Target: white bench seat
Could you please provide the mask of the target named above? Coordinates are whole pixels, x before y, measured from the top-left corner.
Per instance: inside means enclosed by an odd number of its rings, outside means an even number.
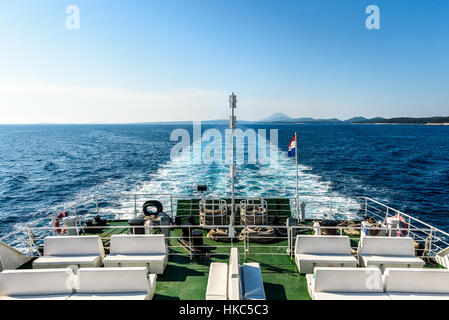
[[[67,300],[73,295],[69,294],[61,294],[59,295],[43,295],[45,296],[37,295],[32,295],[16,296],[12,296],[0,297],[0,300],[49,300]]]
[[[229,260],[228,273],[228,300],[241,300],[243,296],[241,278],[241,269],[239,259],[239,255],[238,248],[233,247],[235,248],[231,248]]]
[[[351,253],[350,239],[346,236],[325,236],[321,235],[317,236],[303,235],[298,235],[296,239],[295,250],[295,259],[298,269],[301,274],[312,274],[315,267],[356,267],[358,263],[356,258]]]
[[[63,269],[51,269],[29,270],[6,270],[0,273],[0,300],[66,300],[73,294],[74,276],[73,271],[69,268]]]
[[[112,235],[110,242],[110,253],[104,260],[104,267],[132,267],[143,266],[149,268],[150,273],[155,274],[163,274],[168,262],[168,256],[165,241],[165,237],[162,233],[155,235]]]
[[[449,300],[449,270],[445,269],[400,268],[389,268],[385,270],[384,277],[384,282],[385,290],[392,300]]]
[[[228,284],[228,264],[216,262],[211,262],[208,278],[208,281],[206,293],[206,300],[227,300],[228,292],[227,294]]]
[[[384,292],[382,274],[379,268],[345,268],[323,267],[317,267],[313,274],[306,275],[307,284],[310,297],[314,300],[390,300],[389,296]]]
[[[243,280],[243,284],[244,300],[266,300],[264,289],[263,281],[262,277],[259,263],[244,263],[241,268],[241,271]]]
[[[411,237],[394,237],[372,236],[365,236],[360,239],[358,251],[359,265],[363,267],[372,266],[377,266],[383,271],[387,268],[403,267],[414,268],[422,268],[425,264],[423,260],[415,256],[414,241]]]
[[[230,250],[229,264],[215,262],[211,263],[206,294],[206,300],[266,300],[264,289],[263,281],[259,263],[244,263],[241,267],[239,261],[239,255],[238,248],[235,247]]]
[[[87,256],[44,256],[37,259],[33,265],[34,268],[62,268],[66,267],[70,265],[75,265],[79,267],[88,267],[97,266],[97,267],[101,266],[101,256],[96,256],[89,255]]]
[[[315,300],[391,300],[389,296],[387,294],[383,293],[348,293],[340,292],[336,293],[326,292],[318,292],[320,293],[315,293]]]
[[[33,268],[37,269],[56,268],[65,268],[69,266],[74,265],[80,268],[89,267],[100,267],[104,257],[104,250],[100,236],[55,236],[53,237],[46,237],[44,240],[44,256],[40,257],[33,262]]]
[[[316,266],[323,266],[320,264],[332,264],[336,266],[336,267],[340,265],[342,268],[343,266],[356,267],[357,265],[357,261],[354,256],[342,255],[318,254],[299,254],[295,256],[297,260],[307,263],[314,262]]]
[[[106,267],[120,266],[121,267],[132,267],[139,266],[147,264],[150,265],[150,273],[154,271],[155,274],[159,274],[163,273],[163,270],[158,270],[151,267],[158,265],[162,266],[167,264],[167,256],[162,254],[158,255],[131,255],[133,254],[125,255],[116,255],[112,254],[107,256],[104,263]]]
[[[391,300],[449,300],[449,294],[442,294],[422,293],[390,293],[388,294]]]
[[[127,300],[149,300],[148,294],[144,293],[122,293],[118,294],[117,293],[113,294],[75,294],[68,300],[94,300],[92,301],[99,300],[120,300],[118,301]]]
[[[76,293],[68,299],[71,300],[152,300],[156,289],[156,283],[157,275],[148,273],[147,267],[137,267],[135,268],[89,268],[79,269],[76,278],[75,285]]]
[[[383,269],[387,268],[398,267],[418,268],[424,266],[424,261],[418,257],[412,256],[388,256],[368,255],[364,255],[360,257],[361,265],[366,266],[377,266]]]

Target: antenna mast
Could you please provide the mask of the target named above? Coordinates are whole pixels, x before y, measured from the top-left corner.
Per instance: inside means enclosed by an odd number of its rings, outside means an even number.
[[[231,218],[230,224],[233,228],[235,217],[235,180],[236,172],[235,174],[236,169],[235,164],[235,157],[234,134],[234,130],[236,126],[236,121],[235,110],[237,106],[237,99],[236,94],[232,93],[229,98],[229,102],[231,111],[230,121],[231,137],[231,158],[232,156],[230,172],[231,180]],[[234,231],[232,227],[229,232],[229,236],[233,238],[233,233],[231,236],[231,230]]]

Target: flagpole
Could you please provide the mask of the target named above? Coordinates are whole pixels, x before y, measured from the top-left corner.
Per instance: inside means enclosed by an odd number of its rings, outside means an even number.
[[[297,134],[295,131],[295,152],[296,170],[296,216],[298,219],[299,215],[299,198],[298,194],[299,184],[299,178],[298,159],[298,153]]]

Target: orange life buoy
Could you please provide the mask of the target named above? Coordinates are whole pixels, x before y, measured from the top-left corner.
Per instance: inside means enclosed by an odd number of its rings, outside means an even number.
[[[61,223],[62,219],[68,216],[68,213],[65,211],[61,211],[57,216],[55,220],[54,226],[56,231],[59,234],[57,235],[64,234],[68,231],[67,230],[66,228],[61,228]]]

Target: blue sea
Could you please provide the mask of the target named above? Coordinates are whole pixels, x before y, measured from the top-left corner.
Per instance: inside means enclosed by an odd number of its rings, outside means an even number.
[[[195,186],[199,183],[208,184],[211,196],[229,196],[229,170],[224,164],[196,165],[186,163],[177,158],[170,160],[170,151],[176,142],[170,142],[170,134],[174,129],[183,128],[192,131],[192,126],[187,124],[144,124],[138,125],[10,125],[0,126],[0,236],[21,228],[30,223],[49,225],[52,213],[85,198],[103,194],[140,193],[171,193],[179,195],[196,195]],[[357,209],[356,196],[369,196],[449,232],[449,126],[399,125],[287,124],[246,124],[242,129],[278,129],[278,151],[279,165],[276,169],[265,165],[243,165],[238,168],[236,192],[240,196],[295,196],[295,161],[287,157],[288,145],[296,130],[298,132],[300,183],[300,194],[333,194],[338,214],[351,216]],[[103,206],[117,207],[120,197]],[[315,208],[315,214],[320,215],[319,208]],[[226,126],[218,125],[221,132]],[[207,129],[215,126],[207,125],[202,128]]]

